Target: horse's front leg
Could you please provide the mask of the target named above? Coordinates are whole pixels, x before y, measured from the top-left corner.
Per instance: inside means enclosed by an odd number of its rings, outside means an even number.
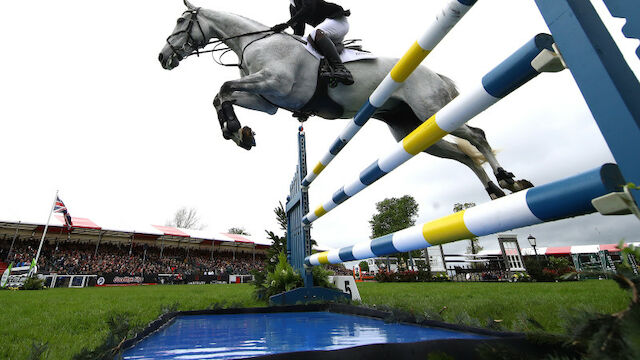
[[[225,82],[222,87],[219,93],[215,98],[213,104],[216,110],[224,138],[233,140],[239,146],[249,151],[255,144],[254,132],[248,127],[242,127],[232,106],[237,105],[248,109],[260,111],[273,115],[277,112],[277,107],[264,99],[261,95],[272,94],[276,94],[280,95],[286,90],[286,86],[283,86],[284,81],[273,76],[269,76],[266,71],[262,71],[237,80]]]
[[[229,101],[222,102],[218,94],[214,99],[213,104],[216,110],[224,138],[228,140],[232,140],[239,146],[249,150],[256,145],[254,136],[256,134],[248,127],[242,127],[234,111],[233,106],[234,105],[253,110],[264,112],[273,115],[277,112],[278,108],[260,96],[247,93],[234,92]]]

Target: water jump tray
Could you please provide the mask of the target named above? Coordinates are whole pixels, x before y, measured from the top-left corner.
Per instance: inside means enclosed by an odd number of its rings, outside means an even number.
[[[477,348],[488,345],[511,346],[520,350],[531,347],[540,350],[540,346],[531,346],[522,334],[497,332],[429,321],[418,323],[391,323],[383,321],[390,313],[347,305],[309,305],[281,307],[180,312],[163,315],[135,338],[124,344],[123,359],[137,360],[154,359],[322,359],[372,359],[379,358],[408,359],[423,358],[431,352],[445,352],[456,358],[472,358]]]

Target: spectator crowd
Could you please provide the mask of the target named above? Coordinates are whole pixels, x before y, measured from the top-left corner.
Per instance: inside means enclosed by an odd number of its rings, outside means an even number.
[[[212,258],[211,251],[180,248],[166,248],[162,250],[158,247],[139,245],[128,245],[100,244],[96,255],[96,245],[76,242],[63,242],[52,244],[45,242],[38,263],[39,272],[45,274],[50,273],[79,275],[86,274],[100,274],[111,273],[123,275],[162,274],[209,274],[213,275],[226,274],[244,275],[249,274],[251,270],[264,270],[264,256],[256,253],[254,261],[254,253],[230,252],[214,251]],[[10,242],[0,240],[0,261],[12,262],[16,264],[28,265],[35,258],[39,243],[34,239],[16,241],[10,253]]]

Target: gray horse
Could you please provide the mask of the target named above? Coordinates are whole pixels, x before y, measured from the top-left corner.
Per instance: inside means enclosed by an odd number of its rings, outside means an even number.
[[[356,80],[353,86],[338,85],[334,87],[326,87],[323,95],[316,94],[319,60],[306,50],[302,39],[285,33],[273,33],[268,27],[250,19],[234,14],[198,8],[184,0],[188,10],[183,13],[159,56],[159,60],[164,69],[170,70],[178,66],[180,61],[195,53],[199,53],[213,38],[223,43],[238,56],[241,78],[225,82],[213,101],[225,139],[231,139],[238,145],[248,150],[255,146],[254,134],[249,127],[241,127],[233,109],[234,105],[275,115],[279,108],[318,116],[326,119],[353,118],[372,92],[396,64],[397,59],[383,58],[354,62],[346,64]],[[401,140],[458,95],[456,87],[450,79],[421,66],[372,117],[387,124],[396,141]],[[500,186],[513,192],[532,186],[527,180],[514,181],[514,175],[502,169],[481,129],[464,125],[451,134],[470,142],[490,164]],[[424,151],[435,156],[459,161],[470,168],[480,180],[492,199],[506,195],[503,191],[493,183],[478,161],[463,146],[442,140]],[[313,97],[313,107],[308,106]]]

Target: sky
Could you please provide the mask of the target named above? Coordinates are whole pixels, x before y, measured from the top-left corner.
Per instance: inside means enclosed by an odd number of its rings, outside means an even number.
[[[257,147],[249,152],[222,138],[212,101],[223,82],[239,77],[236,69],[217,66],[208,55],[188,58],[172,71],[163,70],[156,58],[184,8],[181,0],[91,1],[72,0],[60,1],[33,0],[0,2],[0,28],[7,42],[0,60],[0,151],[4,163],[0,184],[0,220],[46,222],[56,189],[74,217],[90,218],[104,228],[132,228],[165,224],[180,207],[196,208],[208,230],[223,232],[232,227],[243,227],[253,236],[265,238],[265,230],[280,232],[272,209],[286,199],[297,161],[297,121],[283,110],[274,116],[236,108],[237,117],[256,132]],[[557,74],[543,74],[471,121],[470,125],[484,129],[504,168],[538,185],[558,180],[614,160],[568,70]],[[484,203],[490,200],[474,175],[462,164],[421,154],[314,223],[311,236],[325,249],[343,247],[370,238],[369,222],[375,211],[375,203],[390,197],[413,196],[419,204],[418,224],[450,214],[456,202]],[[481,77],[536,34],[548,31],[532,0],[495,0],[479,2],[422,65],[453,79],[462,93],[477,83]],[[364,47],[380,56],[399,58],[422,33],[444,1],[397,0],[393,2],[344,0],[338,3],[352,10],[350,38],[363,39]],[[632,216],[611,217],[589,216],[516,230],[522,247],[531,233],[542,246],[640,241],[640,222]],[[371,120],[314,183],[310,193],[310,206],[314,209],[362,169],[392,148],[395,142],[384,124]],[[241,14],[269,25],[288,20],[288,0],[192,0],[197,6]],[[305,125],[309,163],[316,164],[348,121],[311,118]],[[634,53],[639,41],[624,38],[620,32],[624,20],[611,18],[599,0],[594,2],[637,77],[640,72],[640,62]],[[447,252],[465,252],[465,241],[446,245]],[[480,241],[486,249],[499,248],[495,235]]]

